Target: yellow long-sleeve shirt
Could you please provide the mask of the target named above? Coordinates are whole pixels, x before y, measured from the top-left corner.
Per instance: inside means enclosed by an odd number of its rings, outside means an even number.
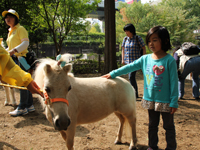
[[[14,85],[23,86],[27,87],[28,85],[33,79],[32,79],[30,74],[24,71],[17,65],[15,63],[12,59],[7,51],[0,45],[0,75],[2,80],[7,83],[11,85]]]
[[[22,26],[18,23],[16,26],[11,29],[10,27],[9,30],[8,36],[6,41],[8,46],[8,51],[13,49],[17,46],[19,45],[24,41],[29,41],[28,34],[27,30]],[[23,50],[23,51],[19,53],[15,53],[15,56],[26,56],[26,53],[29,51],[27,49]]]

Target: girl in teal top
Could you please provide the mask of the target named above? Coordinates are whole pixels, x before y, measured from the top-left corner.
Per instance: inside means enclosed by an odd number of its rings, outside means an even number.
[[[146,55],[141,57],[137,60],[116,70],[112,71],[108,74],[107,74],[102,77],[109,78],[114,78],[121,75],[138,70],[142,69],[144,76],[144,94],[142,102],[142,106],[148,110],[149,118],[149,146],[148,150],[158,150],[157,142],[158,144],[158,135],[157,135],[160,116],[162,113],[163,122],[163,126],[166,131],[166,136],[167,146],[166,150],[175,150],[176,148],[175,130],[174,121],[174,114],[178,107],[178,81],[177,68],[175,60],[171,55],[167,54],[167,52],[171,47],[170,41],[169,34],[166,28],[161,26],[155,26],[149,30],[146,39],[146,43],[151,51],[154,53]]]

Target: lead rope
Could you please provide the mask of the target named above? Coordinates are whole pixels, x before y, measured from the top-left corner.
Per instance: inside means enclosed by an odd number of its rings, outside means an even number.
[[[43,89],[44,98],[44,102],[47,106],[48,104],[51,105],[52,104],[51,100],[46,91],[44,90]]]
[[[4,86],[12,88],[20,89],[25,90],[29,90],[25,87],[23,87],[12,85],[0,83],[0,86]],[[43,91],[39,89],[39,91],[43,93]]]

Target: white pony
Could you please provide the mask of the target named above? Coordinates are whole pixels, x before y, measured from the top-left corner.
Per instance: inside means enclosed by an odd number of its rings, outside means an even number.
[[[4,86],[6,98],[4,104],[6,106],[10,105],[15,106],[16,106],[15,92],[14,88],[12,88]],[[4,49],[5,47],[4,48],[3,38],[0,38],[0,44],[1,44]],[[3,84],[7,84],[5,82],[1,81]],[[12,103],[10,103],[11,100]]]
[[[95,78],[77,78],[73,76],[70,72],[71,68],[71,64],[67,64],[63,67],[58,66],[57,61],[49,59],[43,59],[37,68],[35,72],[34,79],[41,89],[44,89],[44,94],[46,99],[45,104],[43,98],[39,97],[40,100],[45,108],[46,112],[46,117],[52,124],[56,130],[59,130],[62,136],[66,143],[68,150],[73,150],[75,131],[77,125],[90,123],[98,121],[106,117],[114,112],[120,121],[120,125],[115,143],[120,145],[121,141],[123,128],[125,121],[130,125],[129,132],[131,135],[130,147],[129,148],[130,150],[135,149],[137,143],[136,132],[136,99],[134,90],[128,81],[122,78],[118,77],[115,79],[107,79],[99,77]]]

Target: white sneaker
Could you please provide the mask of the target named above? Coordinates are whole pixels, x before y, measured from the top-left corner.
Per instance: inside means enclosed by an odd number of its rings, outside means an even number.
[[[32,112],[36,110],[35,109],[33,105],[31,105],[28,109],[27,107],[28,111],[28,112]]]
[[[23,109],[18,109],[17,107],[17,109],[11,112],[9,112],[10,115],[15,117],[20,115],[24,115],[28,114],[28,112],[27,108]]]

